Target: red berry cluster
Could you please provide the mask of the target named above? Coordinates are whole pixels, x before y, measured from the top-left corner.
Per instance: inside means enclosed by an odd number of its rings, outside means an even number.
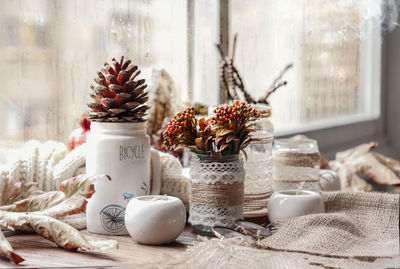
[[[237,121],[239,123],[243,123],[244,125],[248,121],[253,118],[254,119],[260,117],[259,112],[253,108],[250,104],[246,104],[243,102],[237,100],[231,105],[224,105],[217,107],[214,111],[215,115],[213,118],[213,124],[226,125],[233,121]]]
[[[188,141],[196,130],[196,127],[194,122],[195,118],[194,112],[194,108],[186,108],[184,111],[177,113],[175,117],[169,122],[167,127],[163,134],[163,140],[168,150],[172,147],[177,145],[182,142]]]

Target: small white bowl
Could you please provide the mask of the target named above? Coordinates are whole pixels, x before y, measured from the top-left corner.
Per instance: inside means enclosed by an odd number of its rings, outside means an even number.
[[[127,206],[125,216],[125,223],[127,230],[134,240],[143,244],[152,244],[156,245],[169,243],[175,240],[181,233],[185,227],[186,219],[186,211],[184,205],[180,199],[172,196],[160,195],[150,195],[148,196],[143,196],[132,199]]]
[[[269,200],[268,205],[268,215],[270,222],[273,222],[284,219],[310,214],[324,213],[325,209],[322,197],[318,192],[303,190],[286,190],[273,193]]]

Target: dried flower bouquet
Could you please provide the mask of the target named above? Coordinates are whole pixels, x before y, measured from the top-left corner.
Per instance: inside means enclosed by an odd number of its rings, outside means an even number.
[[[222,155],[233,155],[238,154],[242,150],[253,140],[250,134],[254,129],[253,121],[260,117],[260,113],[249,104],[239,101],[235,101],[230,105],[221,105],[214,110],[214,117],[207,119],[203,118],[197,119],[194,113],[194,108],[187,108],[175,116],[169,123],[163,134],[163,140],[168,150],[174,150],[179,148],[186,147],[197,154],[205,154],[219,157]]]

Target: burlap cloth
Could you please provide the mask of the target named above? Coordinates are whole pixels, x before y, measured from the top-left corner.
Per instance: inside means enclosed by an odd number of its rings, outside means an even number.
[[[259,242],[257,247],[237,240],[227,239],[204,239],[188,248],[186,252],[165,264],[156,267],[193,268],[364,268],[400,268],[399,243],[399,194],[330,192],[332,193],[322,193],[327,213],[304,216],[277,223],[278,231],[272,236]]]

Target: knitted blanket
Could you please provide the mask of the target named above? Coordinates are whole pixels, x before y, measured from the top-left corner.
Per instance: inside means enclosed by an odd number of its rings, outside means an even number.
[[[64,144],[53,141],[49,141],[42,143],[33,140],[26,143],[19,149],[9,154],[7,166],[0,168],[0,205],[9,204],[12,197],[16,192],[25,186],[29,186],[35,184],[37,188],[45,192],[59,190],[60,184],[65,180],[81,174],[85,174],[86,152],[86,145],[84,144],[69,152]],[[178,159],[169,154],[160,153],[161,166],[161,194],[167,194],[180,198],[188,209],[190,183],[188,178],[183,175],[182,167]]]
[[[276,223],[277,231],[274,235],[259,242],[254,246],[237,240],[227,239],[220,240],[216,239],[201,241],[190,248],[181,256],[170,263],[170,267],[187,268],[297,268],[399,268],[400,264],[399,239],[399,194],[335,192],[331,193],[322,193],[327,213],[304,216]]]
[[[47,191],[58,190],[61,182],[85,171],[80,168],[85,166],[85,146],[78,147],[69,154],[66,147],[63,143],[52,141],[41,143],[37,141],[29,141],[23,145],[23,147],[11,153],[8,157],[8,163],[0,172],[0,205],[4,205],[17,190],[23,185],[35,183],[40,190]]]

